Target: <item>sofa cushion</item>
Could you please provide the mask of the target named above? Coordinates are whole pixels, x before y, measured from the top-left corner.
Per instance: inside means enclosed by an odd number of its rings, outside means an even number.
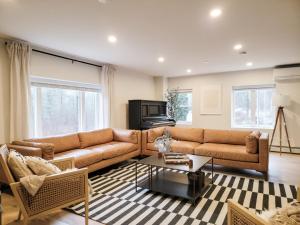
[[[159,150],[155,147],[155,143],[147,143],[146,148],[148,150],[157,151]]]
[[[89,150],[93,152],[97,152],[102,153],[103,160],[104,159],[109,159],[122,155],[135,151],[139,149],[139,147],[137,144],[122,142],[118,142],[112,141],[114,142],[111,142],[99,145],[93,146],[88,147],[87,150]]]
[[[113,132],[111,128],[106,128],[108,129],[104,129],[87,132],[81,132],[78,134],[80,142],[80,146],[81,148],[85,148],[90,146],[97,145],[110,142],[113,140]]]
[[[101,161],[103,157],[102,156],[102,152],[93,151],[86,149],[76,149],[68,151],[67,151],[56,154],[55,155],[55,159],[66,158],[68,158],[73,157],[75,162],[75,167],[78,168],[82,168]]]
[[[165,128],[166,127],[156,127],[158,128],[149,129],[148,132],[148,143],[153,143],[156,139],[157,138],[163,135]]]
[[[261,134],[260,131],[255,131],[251,132],[247,137],[246,135],[246,151],[249,153],[256,154],[258,151],[258,145],[259,139]]]
[[[219,130],[205,129],[204,132],[204,143],[211,143],[226,144],[241,145],[245,145],[245,142],[246,136],[247,136],[252,132],[248,131],[243,131],[223,130]]]
[[[79,138],[77,134],[72,134],[68,135],[54,137],[44,138],[32,139],[28,139],[24,141],[43,143],[50,143],[54,145],[54,152],[56,153],[63,152],[68,150],[80,148],[80,143]]]
[[[179,141],[174,140],[171,144],[171,150],[172,152],[176,152],[188,154],[194,154],[194,150],[197,146],[201,145],[197,142],[183,141]]]
[[[246,152],[246,146],[242,145],[219,144],[211,143],[205,143],[195,148],[195,154],[197,155],[210,156],[219,159],[223,159],[236,161],[253,162],[257,163],[259,158],[259,154],[251,154]]]
[[[173,139],[179,140],[182,141],[190,141],[194,142],[203,143],[203,129],[201,128],[192,128],[174,127],[167,127],[167,129],[170,133]]]
[[[136,144],[138,143],[138,136],[137,132],[139,132],[134,130],[118,129],[113,129],[113,140],[115,141],[126,142]]]

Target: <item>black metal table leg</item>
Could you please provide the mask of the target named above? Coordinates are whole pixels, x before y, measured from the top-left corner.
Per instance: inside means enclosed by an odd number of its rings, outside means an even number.
[[[211,183],[213,184],[213,180],[214,174],[213,176],[214,170],[214,162],[212,157],[212,166],[211,164],[212,170],[212,179]]]
[[[135,187],[137,193],[137,161],[135,164]]]

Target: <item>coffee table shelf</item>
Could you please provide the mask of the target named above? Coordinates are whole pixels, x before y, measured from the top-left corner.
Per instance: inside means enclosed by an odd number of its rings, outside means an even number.
[[[211,179],[205,177],[204,185],[201,189],[197,183],[195,186],[195,190],[193,190],[193,184],[189,183],[187,175],[182,173],[167,171],[159,171],[158,174],[153,174],[151,182],[148,178],[137,183],[137,186],[144,189],[148,189],[152,191],[170,195],[183,198],[194,201],[200,197],[208,188],[211,183]]]

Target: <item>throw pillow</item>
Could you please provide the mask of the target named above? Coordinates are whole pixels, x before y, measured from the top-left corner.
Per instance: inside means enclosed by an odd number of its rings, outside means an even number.
[[[25,159],[28,166],[34,173],[35,174],[40,176],[43,175],[51,175],[60,173],[61,171],[58,167],[48,161],[43,159],[39,157],[36,157],[26,156]]]
[[[8,165],[15,179],[18,181],[23,177],[30,176],[28,175],[33,175],[32,171],[27,167],[26,162],[24,156],[14,150],[11,150],[8,156]]]
[[[40,176],[35,175],[32,175],[21,178],[20,181],[21,183],[31,196],[35,196],[38,191],[43,184],[43,183],[45,179],[46,175]]]
[[[246,151],[249,153],[255,154],[257,153],[258,145],[258,141],[256,137],[251,135],[248,135],[246,138]]]
[[[148,141],[149,143],[153,143],[156,139],[157,138],[163,135],[165,128],[166,127],[156,127],[158,128],[153,128],[148,130]]]

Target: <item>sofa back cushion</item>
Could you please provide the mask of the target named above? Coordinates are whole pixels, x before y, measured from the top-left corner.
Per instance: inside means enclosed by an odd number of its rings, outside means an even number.
[[[98,130],[87,132],[81,132],[78,134],[80,142],[80,146],[81,148],[85,148],[90,146],[102,144],[107,143],[113,141],[113,131],[111,128],[107,128],[105,129]]]
[[[246,137],[252,132],[248,131],[241,131],[225,130],[221,130],[205,129],[204,132],[204,142],[207,143],[213,143],[226,144],[245,145],[246,143]]]
[[[203,129],[201,128],[192,128],[174,127],[167,127],[167,129],[170,133],[172,138],[176,140],[185,141],[190,141],[194,142],[203,143]]]
[[[158,128],[153,128],[148,130],[148,143],[153,143],[157,137],[159,137],[163,135],[165,128],[166,127],[156,127]]]
[[[73,149],[80,148],[80,143],[79,139],[78,134],[68,134],[70,135],[58,136],[45,138],[31,139],[26,140],[24,141],[43,143],[50,143],[54,145],[54,153],[64,152],[65,151]]]

